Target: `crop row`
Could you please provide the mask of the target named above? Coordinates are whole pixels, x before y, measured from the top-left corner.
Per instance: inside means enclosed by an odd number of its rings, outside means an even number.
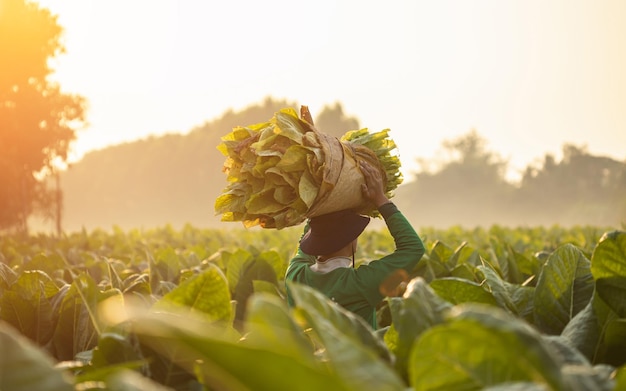
[[[328,389],[333,390],[616,390],[626,386],[626,231],[592,228],[476,229],[422,230],[428,252],[397,292],[380,304],[378,331],[306,286],[292,285],[296,307],[286,306],[284,274],[299,234],[298,230],[202,230],[187,226],[177,231],[170,227],[149,231],[80,232],[59,238],[44,235],[0,238],[0,368],[0,390],[133,390],[137,389],[234,390]],[[359,247],[358,261],[362,263],[394,248],[392,239],[382,231],[367,231]]]

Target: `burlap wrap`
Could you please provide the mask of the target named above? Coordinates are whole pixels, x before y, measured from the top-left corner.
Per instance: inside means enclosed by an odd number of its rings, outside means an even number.
[[[362,148],[359,154],[351,144],[341,142],[335,137],[316,131],[317,135],[325,157],[325,164],[322,182],[317,196],[313,204],[306,214],[309,218],[345,209],[353,209],[365,214],[371,211],[374,207],[362,196],[361,185],[365,183],[364,177],[358,165],[358,159],[363,158],[382,170],[381,165],[374,153],[366,148]]]

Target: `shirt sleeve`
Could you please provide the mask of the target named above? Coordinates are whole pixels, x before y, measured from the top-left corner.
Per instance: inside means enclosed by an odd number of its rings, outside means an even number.
[[[315,256],[304,253],[300,248],[299,243],[289,263],[285,276],[285,281],[293,281],[300,282],[303,277],[304,269],[308,266],[315,264],[316,260]],[[293,300],[287,286],[287,297],[288,303],[291,307],[293,304]],[[307,221],[300,239],[300,241],[309,229],[309,225]]]
[[[383,299],[384,295],[381,291],[381,286],[387,277],[396,271],[402,269],[408,274],[413,270],[425,252],[424,244],[409,222],[393,203],[388,203],[381,206],[379,210],[385,221],[395,243],[395,251],[380,259],[372,261],[368,264],[359,266],[356,271],[357,277],[357,285],[371,305],[375,305]]]

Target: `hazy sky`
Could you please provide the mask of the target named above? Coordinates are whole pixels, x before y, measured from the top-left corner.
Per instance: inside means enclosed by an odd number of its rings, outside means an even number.
[[[67,52],[52,63],[64,91],[85,96],[89,102],[89,128],[78,134],[76,157],[91,149],[166,132],[184,132],[220,116],[228,109],[240,110],[269,96],[308,105],[315,116],[325,104],[342,103],[345,113],[358,118],[362,126],[374,131],[390,128],[406,170],[411,169],[416,158],[433,159],[441,155],[441,141],[456,138],[474,129],[487,140],[487,147],[510,161],[511,169],[519,169],[551,152],[558,158],[564,142],[587,146],[590,153],[626,160],[626,0],[499,0],[485,1],[407,0],[385,1],[353,0],[284,1],[130,0],[42,0],[38,2],[59,16],[59,23],[64,27]]]

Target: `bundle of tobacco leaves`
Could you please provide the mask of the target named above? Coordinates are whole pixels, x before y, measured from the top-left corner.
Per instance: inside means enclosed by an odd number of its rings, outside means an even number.
[[[227,176],[228,185],[215,202],[215,212],[222,215],[221,221],[240,221],[247,227],[258,225],[264,228],[283,228],[299,224],[312,215],[311,211],[325,202],[325,210],[333,207],[332,194],[339,176],[345,181],[362,180],[362,174],[354,162],[358,159],[366,159],[383,170],[388,197],[402,181],[399,157],[392,154],[397,145],[388,137],[388,129],[375,133],[370,133],[365,129],[347,132],[340,141],[321,133],[313,127],[309,114],[301,119],[293,108],[283,108],[268,121],[248,126],[238,126],[225,136],[217,148],[226,158],[223,169]],[[352,165],[344,164],[336,159],[349,160],[351,156]],[[365,207],[364,213],[373,212]],[[336,170],[344,170],[348,173],[340,173]]]

